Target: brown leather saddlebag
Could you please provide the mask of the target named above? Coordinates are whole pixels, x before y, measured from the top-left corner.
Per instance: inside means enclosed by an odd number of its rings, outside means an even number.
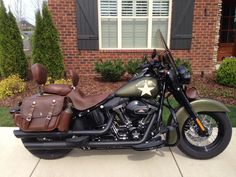
[[[14,117],[14,121],[16,125],[20,127],[23,131],[51,131],[55,129],[60,125],[58,124],[63,124],[63,122],[60,122],[60,115],[65,108],[65,97],[56,95],[44,95],[40,96],[38,95],[34,95],[34,96],[26,98],[22,102],[20,114],[15,114]]]

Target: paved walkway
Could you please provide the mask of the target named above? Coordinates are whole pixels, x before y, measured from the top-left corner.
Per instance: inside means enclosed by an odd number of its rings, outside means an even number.
[[[31,155],[23,146],[20,140],[14,137],[12,130],[15,128],[0,128],[0,177],[80,177],[236,177],[236,129],[234,129],[231,142],[227,149],[220,155],[210,160],[195,160],[187,157],[176,148],[162,148],[156,151],[151,151],[139,152],[131,150],[102,150],[84,151],[77,149],[74,150],[64,158],[56,160],[45,160],[39,159]]]

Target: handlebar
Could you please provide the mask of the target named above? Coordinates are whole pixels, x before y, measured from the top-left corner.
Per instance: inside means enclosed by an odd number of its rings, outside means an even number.
[[[144,62],[146,63],[141,63],[138,67],[138,69],[144,70],[142,69],[149,68],[150,67],[150,63],[148,62]]]
[[[151,68],[160,68],[162,65],[162,63],[158,61],[154,60],[156,61],[147,62],[140,64],[138,68],[140,69]]]

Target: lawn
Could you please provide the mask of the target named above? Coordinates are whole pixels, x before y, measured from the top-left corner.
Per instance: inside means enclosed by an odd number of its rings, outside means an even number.
[[[9,108],[2,108],[4,107],[0,108],[0,127],[10,127],[14,126],[13,123],[11,116],[9,113]],[[229,116],[232,123],[232,126],[235,127],[236,127],[236,106],[228,106],[228,108],[229,108],[231,112],[228,113]],[[164,110],[164,119],[167,120],[169,116],[169,114],[167,110]],[[173,104],[175,104],[174,102]]]
[[[9,113],[9,108],[1,107],[0,110],[0,127],[9,127],[14,126],[13,123],[11,116]]]
[[[228,106],[228,108],[229,108],[231,112],[228,113],[228,115],[232,123],[232,126],[235,127],[236,127],[236,107],[234,106]]]

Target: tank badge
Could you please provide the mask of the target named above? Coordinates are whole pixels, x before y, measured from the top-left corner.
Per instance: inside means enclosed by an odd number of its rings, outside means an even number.
[[[141,96],[145,95],[146,94],[152,96],[151,91],[152,90],[156,87],[150,87],[149,88],[148,83],[146,80],[143,87],[138,87],[139,90],[142,91]]]

